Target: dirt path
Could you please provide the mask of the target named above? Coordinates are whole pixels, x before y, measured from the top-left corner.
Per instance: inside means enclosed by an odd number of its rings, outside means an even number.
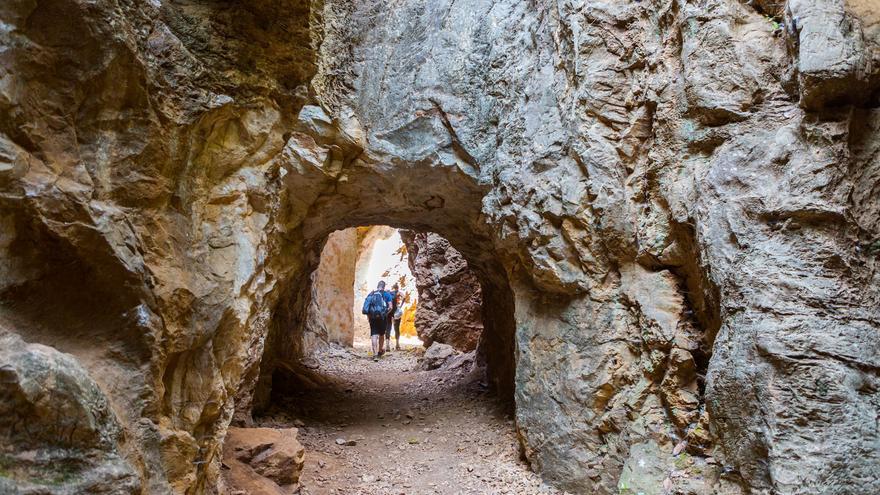
[[[300,440],[307,452],[300,494],[481,494],[486,493],[549,494],[558,492],[544,486],[520,459],[512,419],[498,402],[487,394],[479,372],[462,367],[456,370],[417,371],[419,350],[413,348],[392,353],[375,364],[363,347],[346,350],[338,349],[320,356],[311,364],[315,371],[331,379],[331,384],[282,401],[266,416],[257,420],[260,426],[300,428]]]

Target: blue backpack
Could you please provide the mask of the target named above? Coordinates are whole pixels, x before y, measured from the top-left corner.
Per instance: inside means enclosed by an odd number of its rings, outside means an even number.
[[[387,305],[382,292],[377,290],[370,293],[365,299],[362,311],[363,314],[367,315],[371,318],[375,318],[384,317],[387,312]]]

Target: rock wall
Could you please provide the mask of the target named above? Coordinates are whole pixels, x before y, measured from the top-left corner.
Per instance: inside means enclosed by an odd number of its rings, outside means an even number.
[[[410,231],[402,231],[401,236],[407,248],[409,266],[415,278],[419,303],[416,311],[415,322],[417,333],[427,349],[434,342],[448,344],[464,353],[476,349],[483,329],[482,316],[482,298],[479,280],[469,268],[465,259],[444,238],[432,233],[418,233]]]
[[[319,265],[312,279],[312,303],[317,314],[315,318],[316,325],[313,331],[308,327],[304,330],[312,334],[311,338],[318,342],[332,342],[347,346],[353,346],[355,332],[352,308],[356,303],[354,290],[356,265],[358,253],[358,232],[354,227],[330,233],[321,252]]]
[[[876,3],[868,0],[527,2],[516,0],[429,1],[339,1],[136,2],[60,0],[3,3],[0,15],[0,331],[10,343],[0,355],[5,394],[36,410],[27,431],[49,431],[64,418],[39,413],[33,379],[91,425],[66,439],[20,433],[17,412],[0,409],[4,462],[26,467],[0,486],[47,492],[205,493],[217,485],[223,437],[232,418],[266,402],[274,382],[295,375],[312,298],[309,282],[328,234],[347,227],[384,224],[442,235],[466,258],[482,285],[487,367],[494,387],[516,401],[516,418],[525,456],[547,481],[574,492],[614,493],[646,486],[696,493],[880,493],[878,455],[880,252],[880,25]],[[73,456],[59,476],[45,479],[38,467]]]

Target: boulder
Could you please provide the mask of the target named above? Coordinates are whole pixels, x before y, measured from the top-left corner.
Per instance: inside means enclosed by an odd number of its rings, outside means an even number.
[[[135,471],[118,449],[122,438],[122,430],[103,392],[74,358],[43,345],[26,343],[17,336],[0,329],[0,438],[4,439],[0,444],[0,493],[96,493],[120,495],[141,493],[141,483]]]
[[[456,352],[454,348],[451,345],[435,342],[428,347],[422,358],[420,365],[423,370],[433,370],[442,367]]]
[[[305,453],[303,446],[297,441],[297,428],[278,429],[274,428],[244,428],[230,427],[225,441],[223,463],[230,468],[225,473],[227,485],[231,488],[244,490],[250,493],[282,493],[281,487],[298,483],[304,463]]]

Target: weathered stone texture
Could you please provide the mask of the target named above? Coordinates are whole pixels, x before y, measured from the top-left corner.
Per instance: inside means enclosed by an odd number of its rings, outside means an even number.
[[[47,388],[90,426],[71,437],[78,467],[66,483],[95,483],[109,492],[206,493],[218,483],[223,438],[230,422],[266,402],[274,380],[295,372],[313,296],[309,282],[328,234],[347,227],[385,224],[440,234],[461,252],[482,285],[489,379],[504,396],[515,398],[517,424],[526,457],[545,479],[572,492],[615,493],[630,487],[667,486],[684,493],[878,493],[880,329],[880,160],[880,13],[871,0],[530,2],[515,0],[426,1],[138,2],[61,0],[4,2],[0,9],[0,318],[9,345],[0,347],[17,401],[41,409],[26,385],[53,375],[64,389]],[[9,456],[34,448],[55,452],[57,438],[40,434],[1,445]],[[2,476],[4,485],[31,491],[33,480]],[[38,416],[47,432],[63,418]],[[665,479],[672,466],[688,475]]]
[[[4,329],[0,329],[0,439],[0,493],[43,493],[47,492],[133,494],[142,492],[139,474],[120,451],[119,444],[122,440],[121,428],[104,394],[75,359],[46,346],[26,343]]]
[[[435,342],[428,346],[421,360],[420,365],[421,369],[426,370],[432,370],[440,367],[451,357],[455,354],[455,349],[451,345],[438,342]]]
[[[356,229],[352,228],[331,233],[321,252],[321,258],[317,269],[312,278],[312,286],[313,290],[311,311],[317,311],[314,328],[306,327],[304,331],[313,334],[312,338],[317,342],[331,342],[349,346],[353,345],[355,328],[352,307],[357,304],[355,300],[355,272],[358,253],[358,235]]]
[[[400,234],[407,248],[409,265],[416,282],[419,303],[417,308],[415,325],[419,337],[427,349],[435,342],[451,345],[462,353],[476,349],[483,329],[482,316],[482,298],[479,279],[471,270],[462,255],[443,238],[433,233],[419,233],[405,231]]]
[[[222,473],[225,489],[230,493],[242,492],[252,495],[285,495],[292,492],[298,482],[304,465],[305,451],[297,439],[297,429],[293,428],[280,429],[272,428],[242,428],[230,427],[227,432],[224,444],[224,462],[229,468]]]

